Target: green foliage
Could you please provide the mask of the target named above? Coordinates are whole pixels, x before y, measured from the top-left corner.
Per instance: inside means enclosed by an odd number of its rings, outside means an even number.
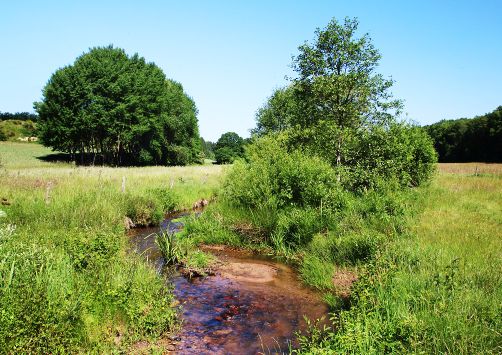
[[[328,261],[321,259],[314,255],[308,253],[303,259],[300,268],[301,277],[306,284],[310,285],[315,288],[321,290],[333,290],[333,284],[332,280],[334,269],[334,264]]]
[[[258,110],[256,114],[257,127],[252,130],[252,134],[260,136],[270,133],[282,131],[290,127],[295,121],[295,116],[299,115],[296,99],[294,92],[293,86],[287,86],[289,87],[277,89],[268,99],[265,105]]]
[[[200,141],[201,139],[201,144],[204,156],[207,159],[214,160],[215,158],[214,150],[215,148],[215,143],[214,143],[210,141],[205,141],[201,136]]]
[[[472,119],[444,120],[426,127],[425,128],[434,141],[435,148],[438,153],[440,162],[502,162],[502,105],[492,112],[485,115],[476,117]]]
[[[68,256],[73,268],[78,271],[89,269],[95,269],[105,267],[108,263],[113,262],[118,253],[123,246],[123,242],[120,237],[113,233],[88,233],[75,231],[69,235],[62,242],[63,247]]]
[[[0,122],[0,141],[8,141],[6,140],[14,141],[19,138],[36,137],[36,125],[33,121],[29,120],[4,120]]]
[[[267,104],[257,112],[257,128],[253,131],[258,136],[282,131],[283,142],[289,151],[301,150],[311,156],[318,156],[336,168],[337,179],[346,190],[360,193],[373,189],[379,189],[391,183],[395,184],[396,188],[417,186],[430,180],[436,159],[432,143],[420,128],[396,121],[402,107],[400,100],[393,100],[390,91],[393,82],[376,73],[380,55],[373,45],[368,35],[357,38],[358,21],[347,19],[342,25],[333,19],[324,30],[317,29],[314,44],[306,43],[299,47],[299,54],[293,59],[293,67],[298,75],[287,88],[278,90],[270,97]]]
[[[40,145],[9,142],[0,142],[0,156],[4,166],[0,178],[0,197],[8,200],[9,205],[1,205],[0,218],[0,349],[1,353],[124,353],[137,350],[133,345],[142,342],[155,342],[162,334],[175,330],[177,313],[172,306],[173,298],[170,287],[143,258],[131,251],[124,230],[124,217],[131,211],[140,211],[143,219],[149,223],[162,217],[165,211],[192,207],[193,202],[203,197],[209,198],[214,194],[222,170],[221,166],[119,168],[103,167],[77,167],[71,164],[46,162],[35,158],[47,156],[52,151]],[[193,265],[203,265],[203,256],[195,255],[189,259]],[[121,181],[126,176],[126,193],[121,193]],[[181,243],[183,252],[189,248]]]
[[[35,113],[21,112],[12,113],[6,112],[0,112],[0,121],[14,120],[25,121],[29,121],[36,122],[38,118],[38,117]]]
[[[353,233],[335,237],[330,247],[331,260],[339,265],[348,264],[354,265],[358,263],[372,260],[376,254],[379,246],[384,241],[384,237],[374,232],[371,234],[366,231],[362,233]]]
[[[132,220],[135,225],[140,226],[158,225],[163,219],[166,212],[174,210],[176,206],[176,202],[172,192],[165,189],[156,188],[158,189],[151,189],[144,192],[140,195],[136,194],[126,194],[124,197],[124,204],[126,208],[126,216]]]
[[[336,330],[315,331],[301,338],[302,347],[299,353],[473,353],[499,354],[502,339],[498,330],[502,324],[500,299],[502,294],[501,264],[500,253],[493,251],[500,249],[499,208],[492,204],[501,197],[500,176],[470,177],[450,174],[439,176],[432,187],[414,196],[413,208],[426,209],[412,221],[413,228],[408,231],[409,238],[395,238],[374,248],[375,255],[358,264],[359,278],[352,291],[350,308],[333,315],[333,325]],[[309,245],[309,258],[317,257],[316,261],[307,260],[312,266],[304,271],[309,280],[320,282],[324,270],[319,265],[330,257],[332,246],[339,243],[323,235],[317,235]],[[389,204],[372,197],[366,213],[373,214],[388,209]],[[474,201],[480,208],[473,210],[470,204]],[[347,244],[352,251],[355,243],[351,242]],[[361,238],[354,234],[352,238]]]
[[[162,230],[159,234],[158,232],[156,238],[156,243],[160,250],[165,261],[166,265],[174,265],[180,262],[182,258],[182,252],[179,246],[177,245],[174,234],[167,231]]]
[[[184,267],[190,271],[195,271],[200,274],[205,274],[205,269],[209,267],[214,261],[214,257],[210,254],[197,249],[194,249],[187,253],[182,261]]]
[[[181,84],[167,79],[161,69],[137,55],[129,56],[122,50],[111,46],[94,48],[77,58],[74,64],[58,70],[51,77],[43,92],[43,101],[34,104],[39,116],[38,125],[39,135],[43,143],[47,146],[73,155],[75,160],[81,163],[98,161],[118,165],[134,164],[139,165],[162,165],[186,164],[200,161],[200,146],[196,115],[197,111],[193,100],[184,93]]]
[[[122,233],[105,232],[91,227],[85,231],[49,228],[43,223],[37,227],[38,232],[45,230],[45,236],[35,243],[31,241],[33,229],[21,226],[15,233],[5,234],[0,242],[0,305],[0,345],[3,350],[18,352],[79,352],[85,349],[104,350],[113,346],[113,339],[118,331],[124,338],[124,346],[136,339],[148,336],[158,336],[174,325],[175,314],[170,305],[172,297],[169,291],[151,268],[147,268],[133,257],[124,258],[125,245]],[[47,214],[43,219],[51,219]],[[19,211],[10,211],[13,215]]]
[[[219,211],[213,214],[210,206],[199,218],[187,218],[185,226],[181,234],[183,239],[190,240],[196,244],[200,243],[213,244],[223,244],[236,246],[240,246],[242,243],[239,236],[228,227],[228,223],[223,223],[222,218],[224,218]],[[229,218],[229,215],[225,215],[225,218]]]
[[[219,164],[224,164],[231,163],[237,158],[243,157],[244,153],[244,139],[237,134],[233,132],[227,132],[222,135],[218,140],[214,147],[214,151],[216,162]]]
[[[298,77],[293,82],[293,87],[300,115],[296,115],[294,123],[302,127],[310,127],[316,125],[320,120],[332,121],[339,129],[331,140],[336,141],[336,161],[339,166],[343,158],[344,133],[346,129],[357,130],[369,125],[377,124],[382,125],[393,119],[399,112],[402,105],[400,101],[393,100],[389,90],[393,83],[391,79],[384,79],[382,75],[374,73],[380,59],[380,54],[374,47],[367,33],[358,39],[356,35],[358,24],[357,19],[350,19],[346,18],[344,23],[340,24],[334,19],[328,24],[326,28],[317,30],[314,44],[305,43],[299,47],[299,54],[293,59],[293,69],[298,73]]]
[[[277,216],[277,220],[272,237],[277,240],[281,240],[286,246],[294,248],[305,245],[310,241],[313,236],[321,231],[326,227],[319,210],[307,207],[305,208],[290,208],[280,211]]]
[[[244,207],[272,209],[291,206],[306,207],[321,207],[321,200],[327,206],[333,204],[343,204],[343,194],[339,191],[335,173],[329,164],[318,158],[308,156],[298,150],[289,152],[281,141],[272,137],[263,137],[250,146],[247,152],[248,162],[237,162],[226,177],[224,184],[224,196],[234,203]]]
[[[381,181],[395,181],[399,187],[415,187],[428,182],[434,173],[437,157],[431,141],[425,132],[419,127],[396,123],[387,128],[379,126],[374,126],[357,134],[356,138],[348,143],[345,166],[347,167],[347,177],[345,183],[352,190],[377,188]]]

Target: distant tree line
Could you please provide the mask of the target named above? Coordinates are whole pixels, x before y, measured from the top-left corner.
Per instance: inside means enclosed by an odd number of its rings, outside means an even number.
[[[474,161],[485,162],[502,162],[502,106],[499,107],[490,113],[470,119],[464,118],[453,120],[443,120],[439,122],[425,127],[425,128],[433,140],[440,162],[470,162]]]
[[[43,100],[34,104],[36,110],[39,115],[38,124],[38,135],[43,144],[57,150],[71,154],[76,162],[85,163],[101,162],[113,165],[183,165],[198,162],[203,158],[198,127],[196,103],[184,92],[181,84],[167,78],[161,69],[153,63],[148,63],[137,54],[129,56],[121,49],[110,46],[94,48],[77,58],[74,64],[57,70],[52,76],[43,91]]]
[[[215,143],[210,141],[205,141],[201,136],[200,141],[201,139],[201,145],[203,154],[205,159],[213,160],[215,159],[214,150]]]
[[[35,121],[39,118],[36,114],[27,112],[18,112],[14,113],[4,112],[0,112],[0,121],[12,120],[29,121],[27,120]]]

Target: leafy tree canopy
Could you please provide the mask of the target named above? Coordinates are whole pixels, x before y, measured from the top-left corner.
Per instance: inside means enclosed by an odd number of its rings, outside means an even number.
[[[245,143],[244,139],[240,137],[237,133],[233,132],[227,132],[220,137],[215,145],[214,149],[215,159],[218,164],[232,163],[236,158],[244,156],[244,147]]]
[[[91,158],[93,162],[98,158],[105,163],[118,165],[139,164],[183,165],[198,161],[201,157],[200,143],[196,116],[197,110],[194,101],[184,93],[181,84],[168,79],[159,67],[136,54],[129,56],[121,49],[109,46],[94,48],[77,58],[74,64],[57,70],[49,80],[43,91],[43,100],[34,104],[35,108],[39,115],[38,126],[40,139],[46,146],[71,154],[82,163]]]
[[[291,150],[298,149],[323,158],[337,168],[339,182],[344,176],[348,189],[361,190],[378,186],[382,180],[395,179],[401,186],[416,185],[427,180],[432,171],[436,157],[430,141],[422,130],[407,124],[397,122],[403,105],[400,100],[394,99],[390,91],[393,81],[384,77],[376,71],[381,57],[368,34],[358,36],[358,20],[346,18],[343,24],[334,19],[323,29],[317,29],[313,43],[306,42],[298,48],[299,52],[293,59],[292,67],[297,74],[286,88],[276,90],[266,103],[257,113],[257,128],[252,132],[256,137],[276,132],[285,132],[281,136]]]
[[[439,122],[425,127],[425,128],[434,141],[434,145],[439,157],[439,161],[444,162],[470,162],[474,161],[493,162],[502,162],[502,106],[500,106],[491,113],[471,119],[462,118],[455,120],[443,120]]]

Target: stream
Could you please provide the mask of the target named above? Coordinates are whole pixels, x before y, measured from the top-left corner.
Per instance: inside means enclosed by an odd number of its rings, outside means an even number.
[[[175,272],[167,276],[174,287],[174,295],[181,305],[183,322],[181,330],[177,335],[176,354],[231,354],[288,353],[290,346],[295,347],[295,332],[306,329],[304,315],[314,320],[327,315],[327,308],[318,295],[310,289],[303,287],[296,273],[286,265],[247,251],[234,249],[224,246],[204,246],[204,251],[212,253],[222,262],[215,275],[199,278],[188,279]],[[136,251],[143,254],[156,268],[159,273],[163,271],[163,258],[155,243],[155,234],[160,228],[138,228],[130,231],[130,240]],[[175,233],[184,226],[179,222],[173,222],[173,218],[164,221],[160,227]]]

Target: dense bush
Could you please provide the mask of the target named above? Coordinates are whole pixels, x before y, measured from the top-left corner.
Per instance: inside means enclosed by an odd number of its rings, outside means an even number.
[[[327,206],[332,204],[343,203],[343,196],[338,196],[339,187],[335,172],[328,163],[319,158],[309,156],[298,150],[289,152],[281,140],[271,136],[260,139],[250,146],[247,152],[247,162],[237,162],[225,178],[223,195],[233,202],[244,207],[263,208],[273,209],[285,207],[321,207],[321,200]]]
[[[302,130],[292,129],[285,131],[286,143],[290,148],[300,147],[310,155],[315,155],[319,156],[336,168],[343,186],[350,191],[363,191],[380,188],[395,182],[396,188],[415,187],[430,181],[435,169],[437,157],[431,140],[422,128],[404,123],[394,123],[384,126],[376,125],[353,131],[345,129],[343,133],[339,127],[328,121],[320,121],[314,126]],[[343,161],[337,166],[336,146],[336,137],[344,135],[344,144],[342,148]]]

